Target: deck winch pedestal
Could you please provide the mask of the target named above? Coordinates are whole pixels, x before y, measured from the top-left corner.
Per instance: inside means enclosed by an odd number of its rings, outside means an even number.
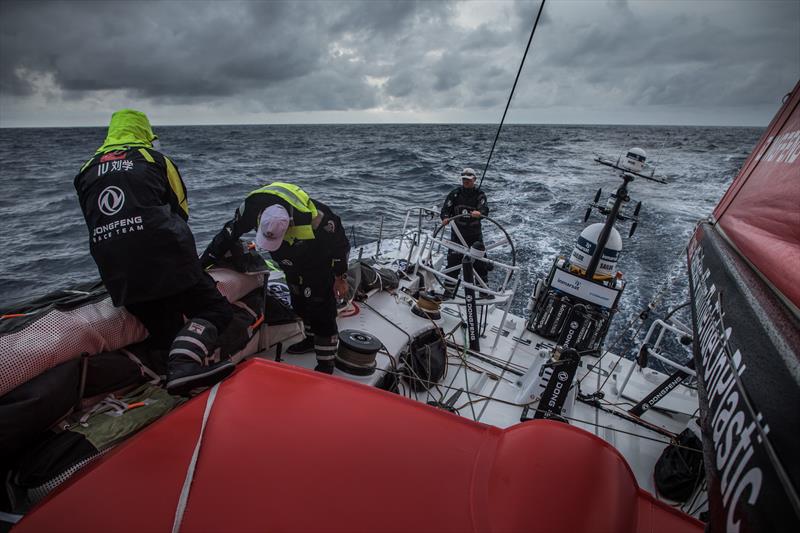
[[[440,308],[442,301],[438,295],[430,292],[419,292],[416,302],[411,305],[411,312],[420,317],[435,320],[441,319],[441,313]]]
[[[383,345],[377,337],[365,332],[354,330],[344,330],[339,333],[339,346],[335,360],[335,365],[337,369],[350,374],[360,376],[368,376],[374,374],[376,367],[376,355]]]

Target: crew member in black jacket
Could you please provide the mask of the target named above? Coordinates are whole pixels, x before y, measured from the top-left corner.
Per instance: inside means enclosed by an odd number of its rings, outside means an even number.
[[[349,243],[340,219],[329,207],[317,200],[312,200],[305,191],[293,184],[275,182],[250,193],[233,217],[213,239],[200,259],[204,266],[211,265],[233,249],[242,234],[257,228],[256,244],[259,248],[267,250],[285,273],[290,290],[293,308],[304,321],[306,336],[304,340],[289,347],[286,351],[292,355],[315,351],[317,360],[316,371],[333,373],[335,355],[338,347],[337,300],[346,296],[348,289],[347,278]]]
[[[464,168],[461,174],[462,185],[453,189],[446,198],[440,212],[440,217],[444,225],[452,219],[468,247],[483,240],[480,218],[488,216],[489,209],[485,193],[476,186],[476,174],[472,168]],[[447,262],[447,268],[452,268],[461,263],[463,255],[448,249]],[[486,282],[489,268],[485,262],[475,260],[474,271]],[[453,283],[445,282],[446,297],[453,297],[452,291],[455,287]],[[450,238],[454,242],[462,245],[453,228]],[[457,270],[449,274],[455,278],[458,274]]]
[[[217,290],[214,280],[201,269],[193,236],[188,225],[188,205],[186,189],[178,170],[171,160],[153,148],[156,137],[145,114],[135,110],[125,109],[113,113],[105,141],[92,158],[83,165],[74,182],[90,236],[90,251],[115,306],[123,306],[143,323],[155,348],[169,349],[166,389],[172,394],[186,394],[193,388],[212,385],[230,374],[235,367],[229,360],[205,367],[207,357],[216,348],[218,335],[226,328],[232,319],[230,306]]]

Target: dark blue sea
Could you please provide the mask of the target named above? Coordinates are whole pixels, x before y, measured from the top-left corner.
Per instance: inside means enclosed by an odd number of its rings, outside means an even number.
[[[593,162],[596,153],[614,158],[632,146],[644,147],[657,172],[669,179],[667,185],[637,180],[630,187],[631,198],[643,201],[640,226],[630,240],[622,227],[624,249],[618,265],[628,282],[615,329],[623,328],[660,290],[665,296],[661,310],[686,300],[685,247],[695,222],[709,214],[758,140],[760,128],[506,125],[501,134],[483,185],[489,199],[492,217],[506,227],[514,241],[523,274],[514,310],[520,313],[536,278],[546,274],[556,254],[568,255],[582,228],[585,209],[600,186],[606,195],[620,183],[614,172]],[[261,126],[159,127],[161,150],[177,163],[189,191],[190,221],[200,252],[250,191],[273,181],[293,182],[337,211],[357,245],[378,239],[380,222],[384,217],[383,238],[387,239],[399,233],[405,212],[411,207],[440,205],[449,190],[460,183],[459,172],[465,166],[483,170],[497,125],[271,125]],[[51,129],[0,129],[0,251],[0,291],[2,307],[98,277],[88,250],[88,235],[73,187],[74,174],[104,140],[105,128],[55,128]],[[589,222],[601,222],[596,214]]]

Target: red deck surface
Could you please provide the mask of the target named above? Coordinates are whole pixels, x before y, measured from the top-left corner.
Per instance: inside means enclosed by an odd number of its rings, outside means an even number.
[[[601,439],[566,424],[544,421],[528,422],[503,430],[480,424],[383,391],[284,365],[261,361],[246,362],[221,386],[209,417],[181,532],[240,531],[561,531],[658,532],[701,531],[703,525],[658,502],[638,487],[631,470],[616,450]],[[170,531],[187,469],[198,436],[208,393],[204,393],[159,421],[81,473],[22,520],[14,532],[48,531],[115,532]]]

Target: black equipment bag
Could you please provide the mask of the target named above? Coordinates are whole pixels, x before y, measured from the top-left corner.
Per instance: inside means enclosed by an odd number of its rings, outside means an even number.
[[[74,359],[55,366],[29,381],[17,387],[0,398],[0,469],[12,466],[24,451],[38,444],[46,435],[47,430],[71,413],[81,399],[104,395],[149,381],[165,371],[166,352],[150,350],[146,341],[121,350],[105,352],[86,358],[85,382],[81,384],[83,359]]]
[[[660,494],[669,499],[678,502],[686,502],[690,498],[698,484],[702,481],[705,475],[702,452],[702,443],[692,430],[687,428],[678,437],[677,442],[678,446],[672,444],[666,447],[659,458],[654,469],[654,478],[656,487]]]
[[[182,399],[169,395],[162,388],[147,384],[119,396],[111,395],[78,418],[77,414],[67,419],[72,422],[65,430],[47,432],[36,444],[24,452],[14,466],[6,473],[5,486],[11,513],[24,513],[54,489],[90,462],[153,422],[181,403]]]
[[[269,325],[277,325],[293,323],[299,320],[298,316],[291,307],[291,299],[289,286],[284,279],[276,280],[271,280],[267,278],[265,280],[263,292],[263,309],[265,322]]]
[[[441,332],[437,329],[431,329],[421,334],[412,341],[408,352],[403,355],[403,373],[406,381],[413,390],[418,392],[426,390],[440,381],[445,373],[447,362],[447,348]]]
[[[396,289],[399,285],[399,276],[396,271],[387,268],[377,267],[362,260],[350,265],[348,275],[356,281],[356,288],[355,299],[360,300],[365,299],[367,293],[374,289],[383,290],[391,290]]]
[[[80,360],[71,360],[56,366],[8,393],[0,398],[0,469],[10,466],[19,455],[30,446],[50,427],[69,414],[78,402],[80,383]]]

